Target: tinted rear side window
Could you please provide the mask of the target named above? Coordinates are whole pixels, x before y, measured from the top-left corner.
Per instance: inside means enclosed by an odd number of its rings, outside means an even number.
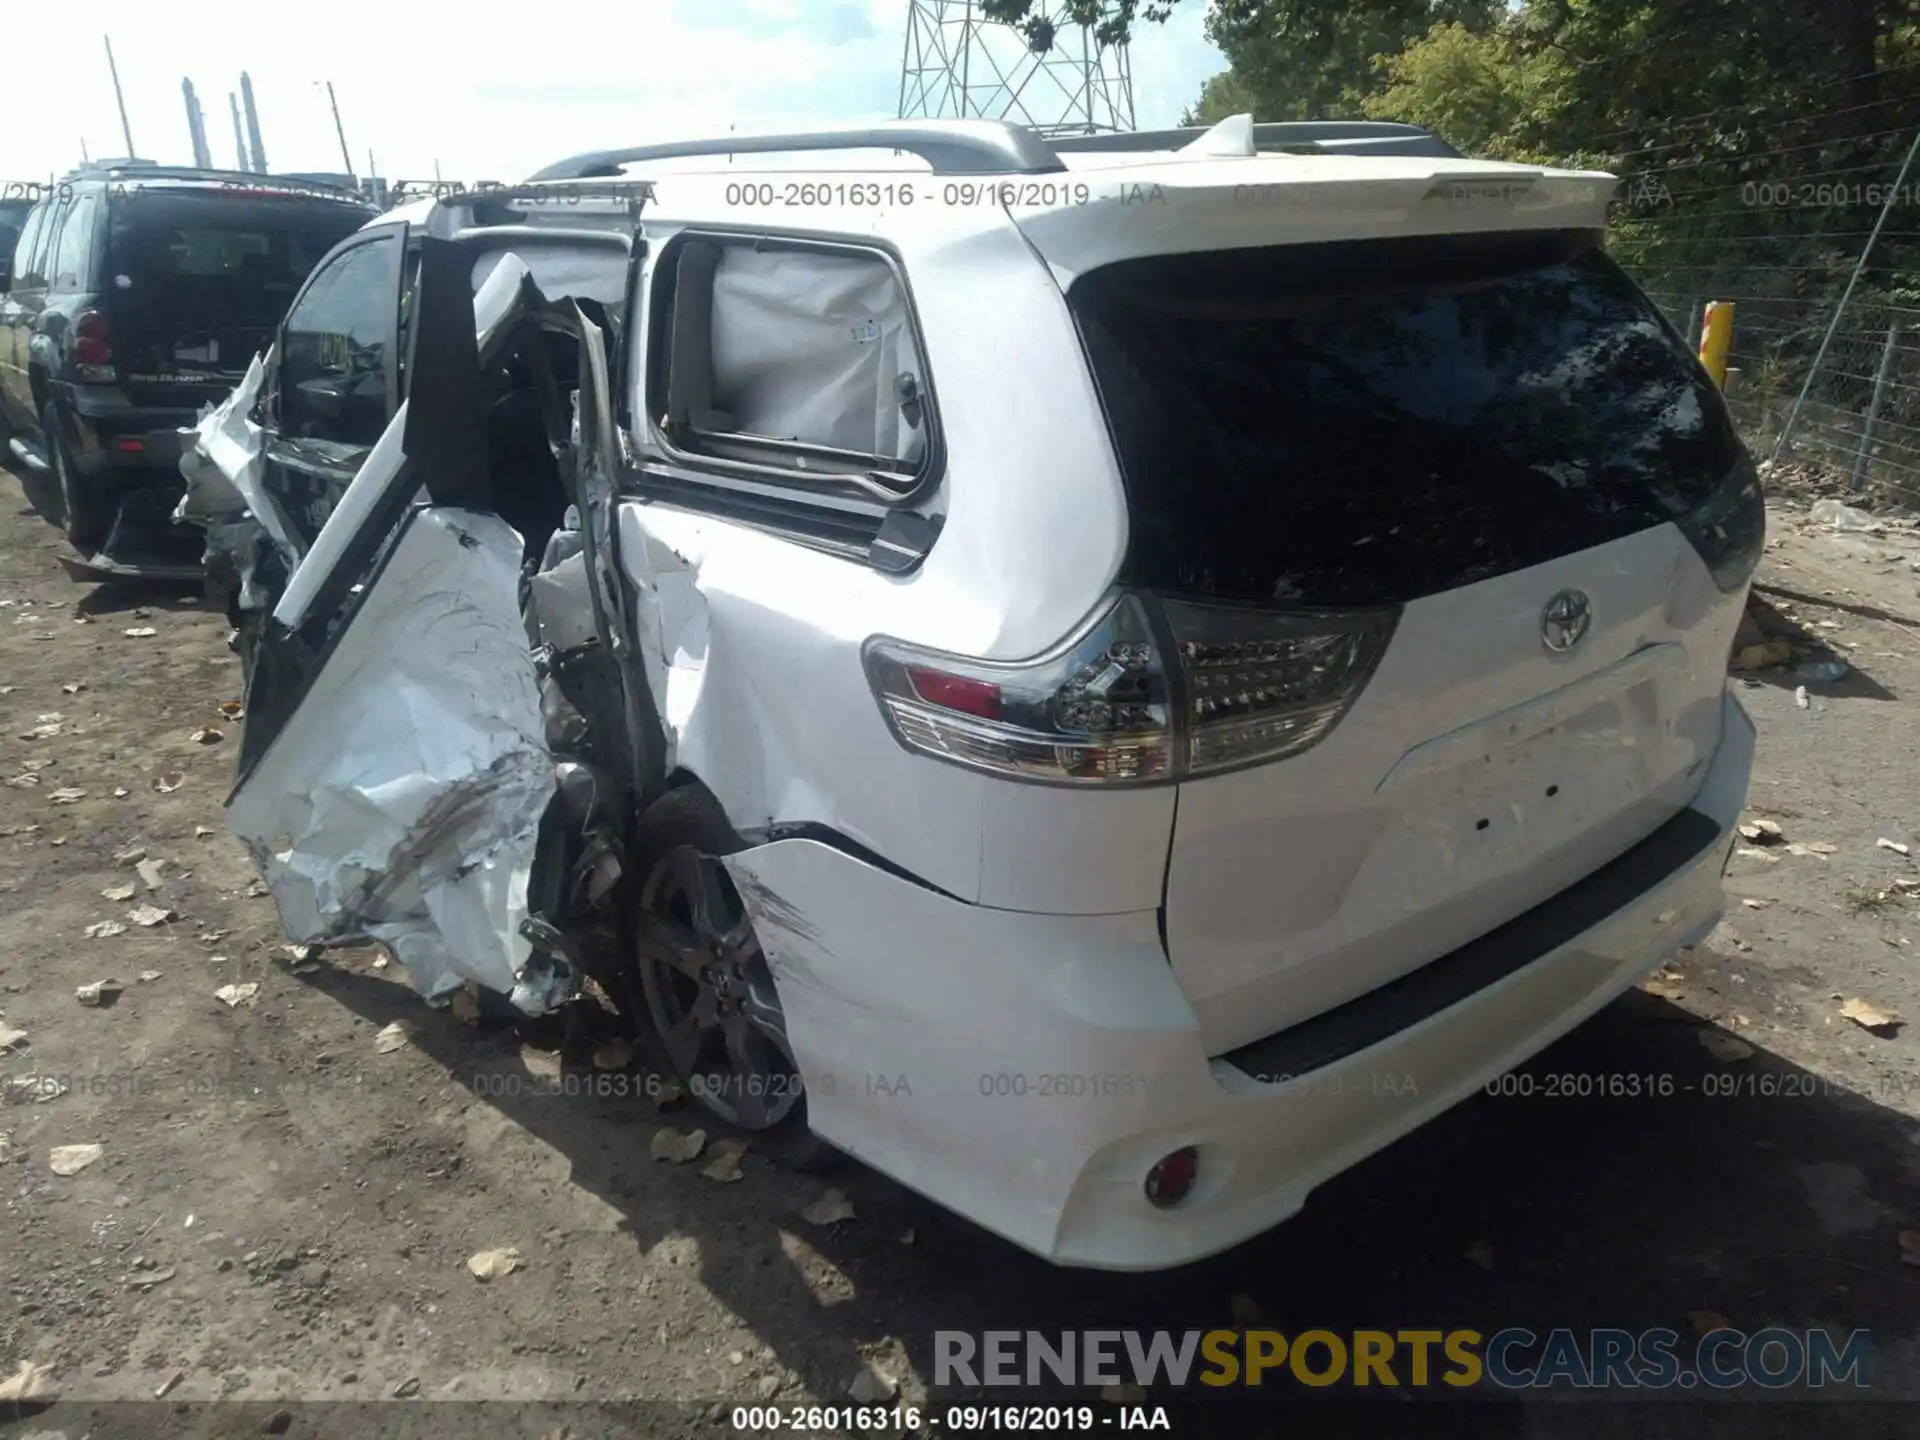
[[[1336,606],[1405,601],[1543,562],[1679,517],[1707,498],[1743,455],[1718,393],[1666,322],[1586,232],[1423,237],[1162,257],[1119,263],[1083,276],[1069,291],[1124,469],[1132,520],[1127,579],[1140,585],[1257,600]]]

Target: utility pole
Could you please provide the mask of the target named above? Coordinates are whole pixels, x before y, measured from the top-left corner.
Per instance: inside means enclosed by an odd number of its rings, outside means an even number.
[[[125,142],[127,158],[132,159],[137,155],[131,135],[129,122],[109,36],[103,36]]]
[[[344,163],[349,177],[353,178],[353,167],[333,87],[330,80],[325,85]]]

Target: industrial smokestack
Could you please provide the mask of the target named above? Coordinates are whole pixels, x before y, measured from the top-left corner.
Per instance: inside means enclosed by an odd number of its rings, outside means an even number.
[[[268,173],[253,90],[249,75],[243,71],[240,77],[241,91],[247,126],[248,145],[251,157],[253,172],[263,174]]]
[[[190,78],[182,78],[182,91],[186,111],[195,166],[202,169],[213,168],[204,126],[204,116],[193,85]]]
[[[229,97],[236,152],[236,169],[242,172],[250,172],[253,168],[250,163],[241,118],[238,100],[231,91]]]

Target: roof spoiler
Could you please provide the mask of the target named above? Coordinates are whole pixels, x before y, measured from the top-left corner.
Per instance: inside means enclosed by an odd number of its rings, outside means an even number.
[[[1250,155],[1258,153],[1322,153],[1461,158],[1460,152],[1431,131],[1415,125],[1377,121],[1298,121],[1255,123],[1250,115],[1236,115],[1213,126],[1055,138],[1051,146],[1058,153],[1125,153],[1181,151],[1197,156]]]

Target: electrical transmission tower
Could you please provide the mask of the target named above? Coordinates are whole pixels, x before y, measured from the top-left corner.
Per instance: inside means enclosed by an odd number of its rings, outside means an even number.
[[[902,69],[899,118],[1003,118],[1053,136],[1134,130],[1134,109],[1127,46],[1100,43],[1095,27],[1055,19],[1043,4],[1036,4],[1022,30],[984,17],[981,0],[910,0]]]

